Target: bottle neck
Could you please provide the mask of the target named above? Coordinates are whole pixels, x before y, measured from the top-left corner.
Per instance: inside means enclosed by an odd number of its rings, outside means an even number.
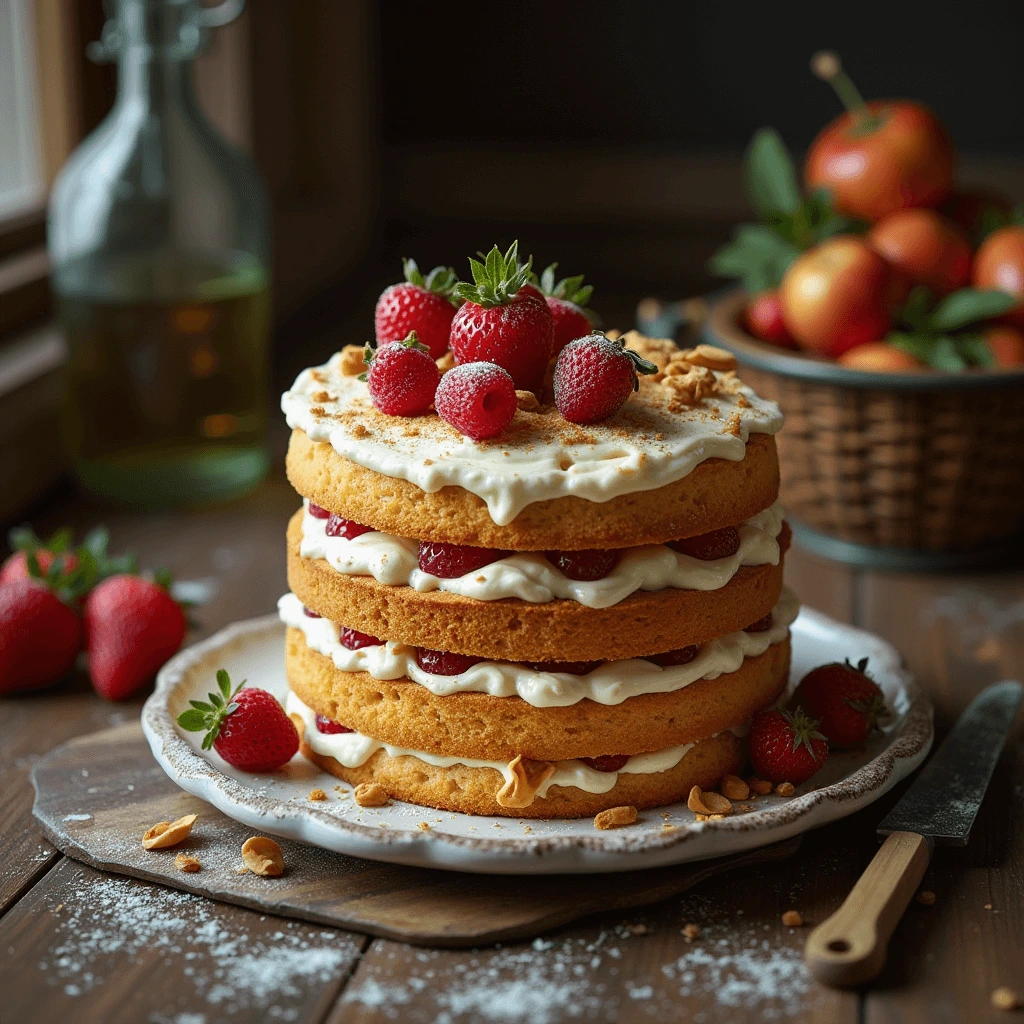
[[[119,55],[117,101],[118,105],[143,103],[152,107],[163,107],[175,105],[194,106],[194,97],[192,87],[192,61],[170,58],[156,54],[148,46],[129,46]]]

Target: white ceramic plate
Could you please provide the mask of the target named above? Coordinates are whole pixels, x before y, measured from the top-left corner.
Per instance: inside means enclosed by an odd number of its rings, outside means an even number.
[[[334,788],[340,782],[298,755],[279,772],[255,776],[233,769],[214,752],[200,751],[201,734],[183,733],[174,720],[192,698],[205,699],[218,668],[225,667],[234,680],[267,689],[283,700],[287,692],[284,664],[284,626],[273,616],[240,622],[175,656],[159,674],[156,690],[144,707],[141,723],[157,761],[178,785],[251,828],[355,856],[427,867],[476,872],[520,874],[619,871],[706,859],[773,843],[853,813],[877,799],[922,762],[933,740],[931,703],[902,668],[897,650],[879,638],[805,609],[793,625],[792,684],[814,666],[833,660],[871,658],[870,672],[882,688],[893,717],[861,755],[834,754],[823,769],[791,799],[761,798],[755,811],[701,824],[683,804],[643,811],[636,825],[613,831],[596,831],[591,818],[544,822],[454,814],[397,802],[385,808],[361,808]],[[309,803],[308,792],[319,785],[331,796],[327,803]]]

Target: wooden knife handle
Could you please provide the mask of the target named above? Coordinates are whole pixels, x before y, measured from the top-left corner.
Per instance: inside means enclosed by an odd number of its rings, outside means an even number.
[[[821,982],[834,987],[854,986],[874,978],[884,966],[890,937],[921,882],[932,853],[928,841],[921,835],[909,832],[896,832],[889,835],[840,908],[810,933],[805,949],[805,960],[810,970]]]

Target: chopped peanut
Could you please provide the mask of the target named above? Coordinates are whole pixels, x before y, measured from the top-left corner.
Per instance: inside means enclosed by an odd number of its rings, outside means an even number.
[[[748,799],[750,793],[750,789],[749,785],[737,776],[729,774],[724,776],[720,783],[720,789],[723,796],[733,801],[742,801]]]
[[[282,874],[284,867],[283,854],[278,844],[270,838],[261,836],[254,836],[246,840],[241,849],[242,858],[246,867],[255,874],[266,877],[275,877]]]
[[[1002,986],[994,990],[991,995],[990,1000],[993,1008],[1004,1011],[1012,1011],[1020,1007],[1021,1003],[1020,998],[1015,991],[1006,986]]]
[[[782,924],[787,927],[801,927],[804,922],[801,914],[795,910],[788,910],[782,914]]]
[[[702,932],[700,926],[694,923],[687,923],[682,930],[682,934],[687,942],[691,942],[701,937]]]
[[[354,797],[358,805],[365,807],[379,807],[384,806],[389,802],[390,796],[383,787],[376,783],[361,783],[355,787]]]
[[[178,853],[175,859],[175,867],[181,871],[187,873],[193,873],[197,872],[201,869],[201,865],[198,859],[183,853]]]
[[[594,819],[594,826],[600,830],[608,830],[626,826],[637,822],[637,808],[628,805],[607,809],[597,814]]]
[[[314,788],[308,795],[307,799],[312,802],[322,802],[328,799],[326,792],[321,788]]]
[[[754,794],[761,795],[769,795],[772,791],[772,784],[768,781],[754,776],[747,780],[750,789]]]
[[[784,782],[778,784],[775,788],[775,793],[780,796],[788,798],[795,795],[795,788],[793,784],[789,782]]]
[[[725,796],[711,791],[703,791],[697,786],[693,786],[690,792],[687,803],[688,808],[695,813],[701,815],[712,815],[723,816],[732,813],[732,804]]]
[[[148,850],[169,848],[179,844],[187,838],[193,825],[197,818],[196,814],[182,816],[174,822],[162,822],[158,823],[147,830],[142,839],[143,846]]]

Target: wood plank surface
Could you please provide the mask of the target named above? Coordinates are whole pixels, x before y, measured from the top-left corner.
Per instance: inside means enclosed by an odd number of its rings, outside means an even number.
[[[366,940],[346,932],[267,915],[98,871],[67,859],[28,892],[0,922],[0,948],[18,952],[0,959],[1,1020],[54,1023],[66,1024],[211,1024],[215,1022],[312,1021],[320,1019],[348,976]]]
[[[804,850],[785,863],[755,867],[736,876],[711,880],[698,890],[641,912],[603,914],[592,923],[565,929],[540,940],[469,952],[427,950],[380,940],[372,943],[327,1020],[332,1024],[394,1020],[416,1024],[491,1021],[555,1022],[563,1020],[691,1022],[726,1024],[760,1020],[854,1024],[858,1019],[858,995],[825,989],[812,979],[801,959],[807,928],[786,928],[780,921],[784,910],[799,909],[809,925],[825,918],[836,906],[859,869],[865,828],[839,823],[806,836]],[[689,923],[700,927],[700,936],[690,940],[682,932]],[[594,884],[613,890],[616,878],[594,878]]]
[[[82,737],[58,748],[37,764],[32,775],[37,794],[35,813],[52,842],[64,852],[95,867],[164,883],[172,887],[269,912],[423,944],[442,946],[470,946],[535,935],[602,909],[642,906],[678,895],[717,873],[745,871],[757,863],[789,857],[799,848],[801,837],[722,859],[621,874],[608,889],[596,886],[592,875],[522,878],[511,876],[468,875],[372,862],[336,854],[302,843],[280,840],[286,866],[286,874],[273,880],[239,872],[241,844],[255,832],[178,788],[153,759],[140,727],[132,724]],[[200,817],[187,840],[174,850],[146,851],[139,837],[149,825],[193,813]],[[201,871],[186,874],[175,868],[174,857],[179,850],[200,860]]]

